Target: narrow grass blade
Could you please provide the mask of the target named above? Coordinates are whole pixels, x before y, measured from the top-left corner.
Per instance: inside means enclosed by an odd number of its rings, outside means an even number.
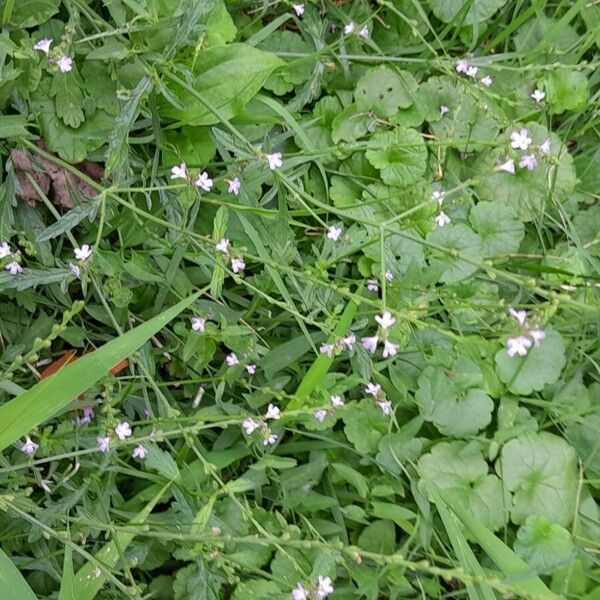
[[[72,550],[70,546],[65,546],[65,552],[63,564],[63,569],[61,581],[61,585],[58,600],[77,600],[75,589],[74,574],[72,556]]]
[[[0,598],[14,600],[37,600],[35,595],[26,581],[8,556],[0,549]]]
[[[75,362],[66,366],[53,376],[40,382],[27,391],[0,407],[0,422],[2,426],[0,433],[0,451],[54,415],[109,373],[110,369],[122,360],[132,354],[152,336],[161,329],[194,301],[201,292],[198,292],[120,337],[112,340],[97,350],[86,355]]]

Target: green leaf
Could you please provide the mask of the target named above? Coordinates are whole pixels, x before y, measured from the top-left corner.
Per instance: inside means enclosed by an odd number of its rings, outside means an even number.
[[[384,416],[380,410],[369,400],[364,400],[359,403],[345,410],[343,414],[344,427],[344,431],[348,440],[353,444],[358,452],[362,454],[371,454],[376,452],[380,441],[384,433],[387,433],[389,421],[389,417]]]
[[[549,327],[545,330],[546,336],[541,342],[539,346],[530,348],[527,355],[523,357],[517,356],[509,357],[505,349],[500,350],[495,354],[496,370],[497,374],[501,381],[505,383],[511,392],[522,395],[528,395],[533,391],[541,391],[545,385],[553,383],[557,381],[566,362],[565,353],[565,346],[562,336]]]
[[[375,134],[369,142],[369,148],[366,152],[366,158],[374,167],[380,170],[382,179],[386,184],[404,187],[413,184],[424,174],[427,164],[427,148],[421,135],[413,129],[397,127],[394,131]]]
[[[25,117],[21,115],[0,115],[0,139],[6,139],[22,137],[30,137],[31,135],[25,127],[27,122]]]
[[[3,425],[0,435],[0,450],[5,448],[53,416],[109,373],[110,369],[122,360],[128,357],[194,301],[200,294],[196,293],[146,322],[107,343],[96,351],[91,352],[63,368],[51,377],[41,381],[24,393],[0,407],[0,421]]]
[[[569,561],[573,550],[573,544],[570,533],[563,527],[550,521],[542,516],[529,516],[524,524],[519,528],[514,546],[515,553],[526,561],[535,572],[551,573]]]
[[[24,29],[45,23],[54,15],[58,12],[60,0],[17,0],[14,4],[14,6],[10,20],[10,25],[15,28]],[[0,13],[6,4],[6,0],[0,2]]]
[[[77,600],[77,597],[75,593],[75,580],[72,557],[72,550],[69,545],[65,545],[65,551],[63,563],[63,570],[61,580],[61,585],[58,600]]]
[[[363,550],[383,554],[393,554],[396,546],[396,536],[394,524],[391,520],[377,520],[367,526],[361,533],[356,544]]]
[[[36,600],[36,596],[24,578],[7,555],[0,549],[0,596],[12,600]]]
[[[262,579],[238,583],[231,597],[231,600],[282,600],[282,593],[278,586],[273,582]]]
[[[580,423],[574,424],[568,427],[565,432],[565,436],[571,444],[577,451],[582,461],[583,468],[587,476],[590,485],[596,488],[600,488],[600,452],[598,446],[598,433],[600,430],[600,414],[592,414],[584,417]]]
[[[100,199],[83,202],[76,206],[63,215],[61,218],[45,229],[35,240],[40,243],[57,237],[71,230],[87,218],[91,221],[94,219],[100,205]]]
[[[259,50],[246,44],[232,44],[227,46],[217,46],[201,52],[195,60],[193,67],[194,87],[198,93],[218,110],[221,118],[218,117],[186,89],[176,83],[170,83],[169,86],[184,108],[176,108],[164,103],[161,111],[164,115],[181,121],[185,124],[194,125],[204,125],[217,123],[223,119],[230,119],[236,115],[261,88],[269,75],[278,67],[284,64],[282,60],[270,53]]]
[[[380,66],[368,70],[358,81],[354,95],[357,109],[361,112],[372,112],[381,118],[388,118],[396,114],[400,108],[407,108],[413,104],[417,86],[413,76],[405,71],[395,71],[385,66]]]
[[[54,75],[50,91],[51,96],[55,98],[56,115],[68,126],[76,128],[85,120],[84,114],[82,109],[84,99],[83,94],[76,80],[71,73],[59,73]]]
[[[502,204],[489,202],[480,202],[471,208],[469,215],[469,220],[473,228],[482,240],[482,254],[485,258],[503,254],[514,253],[518,251],[521,242],[525,234],[524,226],[514,215],[510,209]]]
[[[368,484],[366,478],[360,473],[348,465],[341,463],[331,463],[331,465],[338,477],[347,482],[355,488],[361,498],[366,498],[368,493]]]
[[[152,444],[147,447],[147,454],[145,459],[145,463],[147,467],[155,470],[168,480],[176,480],[181,476],[176,462],[171,455],[160,448],[156,444]]]
[[[577,491],[576,454],[573,448],[562,438],[546,432],[536,434],[528,434],[509,441],[503,448],[497,469],[507,489],[514,493],[511,511],[511,517],[514,523],[521,524],[530,516],[535,515],[543,516],[553,522],[566,526],[570,523],[574,516]]]
[[[356,104],[351,104],[336,115],[332,122],[332,139],[336,144],[342,141],[353,141],[358,139],[373,131],[377,128],[377,123],[375,118],[371,114],[359,110]]]
[[[560,69],[553,69],[544,76],[542,86],[546,93],[546,100],[550,108],[552,113],[560,114],[567,110],[579,111],[586,107],[589,96],[589,91],[588,80],[584,74],[571,68],[562,68]]]
[[[460,13],[461,15],[459,22],[465,25],[472,25],[477,23],[481,23],[487,20],[500,8],[506,4],[507,0],[432,0],[430,3],[431,8],[436,17],[444,22],[449,23],[455,19]]]

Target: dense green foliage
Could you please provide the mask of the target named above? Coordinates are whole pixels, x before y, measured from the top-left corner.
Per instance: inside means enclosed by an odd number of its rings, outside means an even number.
[[[262,600],[452,598],[600,598],[600,302],[600,41],[600,4],[588,1],[524,2],[517,0],[388,0],[295,4],[218,0],[0,0],[0,452],[0,599]]]

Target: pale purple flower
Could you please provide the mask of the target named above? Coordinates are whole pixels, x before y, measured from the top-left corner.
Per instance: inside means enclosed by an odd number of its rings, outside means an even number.
[[[377,405],[385,416],[388,416],[392,414],[392,403],[388,400],[376,400]]]
[[[519,166],[522,168],[525,168],[530,171],[534,170],[538,166],[538,162],[534,154],[531,154],[522,156],[519,162]]]
[[[438,215],[434,218],[436,222],[439,227],[443,227],[446,225],[451,223],[451,219],[450,218],[445,212],[441,211],[440,211]]]
[[[540,154],[542,155],[546,155],[550,154],[551,148],[551,142],[549,138],[548,138],[540,145],[539,150]]]
[[[469,69],[469,64],[467,60],[463,59],[461,59],[456,62],[455,68],[458,73],[461,73],[466,74],[468,67]]]
[[[277,152],[275,153],[266,155],[267,160],[269,164],[269,167],[272,171],[283,166],[283,160],[282,153]]]
[[[143,460],[146,456],[148,451],[147,450],[141,443],[136,446],[135,447],[132,452],[132,456],[133,458]]]
[[[197,316],[195,316],[191,318],[191,327],[193,331],[197,331],[204,332],[205,330],[206,319],[203,317]]]
[[[253,375],[256,373],[257,365],[255,364],[249,364],[244,367],[249,375]]]
[[[242,423],[242,427],[247,435],[251,435],[259,426],[259,423],[252,418],[248,416]]]
[[[86,261],[92,254],[92,248],[89,244],[84,244],[79,248],[74,248],[74,255],[76,259],[82,261]]]
[[[397,344],[394,344],[388,340],[385,340],[384,344],[383,355],[384,358],[395,356],[399,347]]]
[[[519,131],[515,131],[510,134],[511,144],[512,149],[518,149],[527,150],[529,146],[532,142],[532,138],[530,137],[527,129],[523,128]]]
[[[226,356],[226,363],[230,368],[239,364],[239,361],[237,355],[233,352],[232,352]]]
[[[356,342],[356,337],[354,333],[351,333],[351,334],[341,339],[342,344],[349,350],[351,351],[353,348]]]
[[[7,257],[11,255],[12,253],[10,246],[7,242],[2,242],[0,245],[0,259],[6,258]]]
[[[51,44],[52,44],[53,40],[49,38],[43,38],[38,41],[34,44],[33,49],[36,50],[40,51],[46,54],[46,56],[49,52]]]
[[[74,277],[80,278],[81,276],[81,270],[79,266],[71,262],[69,262],[69,268],[71,272],[76,276]]]
[[[132,435],[132,431],[130,426],[128,422],[119,422],[114,430],[119,440],[123,441]]]
[[[533,345],[537,348],[540,347],[541,343],[542,340],[545,339],[546,335],[544,331],[540,329],[530,330],[529,334],[533,341]]]
[[[516,319],[520,326],[524,326],[525,323],[527,318],[527,311],[523,310],[516,310],[512,308],[508,308],[508,314],[514,318]]]
[[[276,406],[274,404],[270,403],[268,406],[267,411],[265,415],[265,419],[279,420],[280,418],[280,409]]]
[[[368,39],[369,35],[369,29],[367,25],[364,25],[359,31],[359,36],[363,38],[364,39]]]
[[[445,197],[446,192],[443,190],[434,190],[431,195],[431,199],[437,202],[440,208],[442,204]]]
[[[305,9],[304,4],[292,4],[292,8],[293,8],[297,16],[300,17],[304,14]]]
[[[106,436],[99,436],[95,439],[97,440],[98,450],[102,453],[108,453],[110,449],[110,437]]]
[[[340,227],[334,226],[330,226],[327,230],[327,238],[334,241],[337,241],[342,233],[342,228]]]
[[[194,185],[198,187],[204,191],[208,192],[212,189],[213,185],[213,180],[209,177],[208,173],[204,171],[198,175],[197,179],[194,181]]]
[[[475,75],[476,77],[478,71],[478,67],[471,65],[469,65],[466,70],[465,74],[469,77],[475,78]]]
[[[538,89],[535,89],[533,93],[530,95],[533,100],[538,104],[545,98],[546,94],[542,91]]]
[[[507,353],[509,357],[520,356],[527,356],[528,351],[532,344],[532,341],[528,337],[522,336],[518,336],[513,338],[508,338],[506,344],[507,349]]]
[[[491,86],[493,81],[491,76],[487,75],[480,80],[480,83],[487,87],[489,87]]]
[[[391,282],[394,278],[394,273],[390,270],[388,269],[385,273],[385,277],[388,282]]]
[[[59,69],[62,73],[66,73],[71,71],[73,64],[73,59],[67,56],[61,56],[57,61],[57,65]]]
[[[515,174],[515,167],[514,160],[510,158],[503,163],[502,163],[497,166],[497,170],[506,172],[511,174]]]
[[[241,182],[238,177],[233,178],[235,179],[228,179],[226,180],[228,184],[228,193],[238,196],[240,191],[241,186]]]
[[[333,593],[334,589],[331,578],[330,577],[326,577],[319,575],[318,578],[318,586],[316,592],[318,598],[322,599]]]
[[[366,394],[376,397],[380,394],[381,390],[381,388],[380,384],[369,383],[364,390]]]
[[[381,316],[377,315],[375,316],[375,320],[379,325],[381,327],[386,330],[390,327],[395,323],[395,319],[389,311],[385,311]]]
[[[344,405],[344,401],[342,397],[339,395],[331,395],[330,398],[331,404],[335,407],[339,407]]]
[[[320,353],[324,354],[330,358],[332,358],[334,349],[334,345],[333,344],[329,344],[323,343],[320,347]]]
[[[230,241],[226,238],[222,238],[215,246],[216,250],[225,254],[228,254],[228,250]]]
[[[323,422],[324,420],[327,416],[327,411],[323,409],[316,409],[313,414],[315,419],[319,422]]]
[[[375,279],[370,279],[368,280],[367,281],[367,290],[373,292],[378,292],[378,281]]]
[[[350,21],[349,23],[344,26],[344,30],[343,30],[345,35],[348,35],[354,32],[356,25],[353,21]]]
[[[244,270],[246,265],[244,260],[241,257],[231,258],[231,267],[233,272],[237,274],[238,273],[243,270]]]
[[[300,582],[298,582],[295,588],[292,590],[291,595],[292,600],[308,600],[310,592],[304,588]]]
[[[15,261],[14,261],[5,265],[5,270],[9,272],[12,276],[17,275],[22,273],[23,269],[19,263]]]
[[[442,116],[446,114],[450,111],[449,107],[445,105],[441,105],[440,108],[440,115]]]
[[[78,418],[77,423],[80,427],[81,426],[87,423],[90,423],[94,416],[94,409],[90,406],[86,407],[84,407],[83,412],[83,416]]]
[[[21,451],[26,454],[32,456],[38,449],[40,444],[34,443],[29,436],[25,436],[25,441],[21,447]]]
[[[269,445],[273,445],[277,442],[278,438],[278,436],[276,435],[271,433],[270,430],[267,430],[264,435],[263,444],[265,446]]]
[[[372,354],[376,351],[377,345],[379,341],[378,335],[373,336],[361,338],[361,344],[363,348]]]
[[[182,179],[187,180],[187,176],[186,165],[183,161],[180,165],[171,167],[171,174],[170,179]]]

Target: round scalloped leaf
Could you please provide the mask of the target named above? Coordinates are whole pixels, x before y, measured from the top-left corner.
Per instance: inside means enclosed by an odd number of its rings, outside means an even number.
[[[507,0],[472,0],[468,1],[460,0],[432,0],[430,4],[435,16],[445,23],[449,23],[458,17],[457,21],[465,25],[471,25],[483,22],[490,18],[498,9],[505,5]]]
[[[374,167],[380,170],[382,180],[389,185],[404,187],[415,183],[425,172],[427,165],[427,150],[424,140],[418,132],[412,129],[398,127],[393,131],[381,133],[374,135],[369,143],[369,148],[366,152],[366,158]]]
[[[389,118],[398,112],[399,108],[407,108],[413,104],[417,86],[414,77],[406,71],[396,71],[384,66],[380,66],[368,70],[358,81],[355,92],[355,100],[358,110],[364,112],[372,112],[381,117]]]
[[[507,489],[513,493],[513,500],[510,517],[515,524],[522,524],[529,516],[540,515],[553,522],[566,526],[571,522],[575,510],[577,491],[576,452],[563,438],[546,432],[537,434],[527,434],[511,440],[503,447],[497,469]]]
[[[546,93],[546,100],[550,108],[552,113],[560,114],[567,110],[582,110],[586,106],[589,96],[589,85],[586,76],[582,73],[571,68],[565,68],[552,71],[544,76],[542,86]]]
[[[501,204],[489,202],[481,202],[471,208],[469,215],[469,220],[472,226],[482,240],[482,256],[489,257],[516,252],[525,234],[523,225],[514,215],[513,211]]]
[[[509,357],[505,349],[500,350],[495,354],[496,371],[500,380],[507,385],[508,390],[513,393],[525,396],[530,394],[534,391],[541,391],[548,384],[555,383],[558,379],[566,361],[565,356],[565,345],[561,335],[549,328],[545,331],[546,337],[541,342],[538,348],[532,347],[526,356],[522,357],[518,356]]]

